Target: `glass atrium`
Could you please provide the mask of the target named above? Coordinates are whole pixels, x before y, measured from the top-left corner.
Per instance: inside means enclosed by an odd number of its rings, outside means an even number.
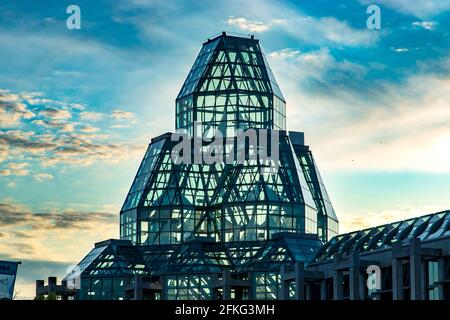
[[[127,286],[140,277],[150,293],[142,298],[155,299],[245,299],[251,297],[258,299],[276,299],[279,294],[278,284],[281,264],[312,261],[320,246],[338,234],[338,221],[311,151],[304,143],[303,132],[286,131],[286,110],[284,98],[257,40],[253,37],[235,37],[224,33],[204,43],[176,99],[175,128],[193,136],[198,122],[202,135],[211,135],[218,131],[233,144],[235,129],[275,132],[279,135],[277,167],[276,172],[264,173],[267,166],[264,162],[249,158],[240,163],[174,163],[171,154],[178,141],[173,141],[170,132],[153,138],[140,165],[120,213],[120,239],[101,243],[80,262],[78,270],[67,276],[66,281],[81,276],[80,299],[127,299]],[[233,287],[229,297],[217,283],[230,276]]]

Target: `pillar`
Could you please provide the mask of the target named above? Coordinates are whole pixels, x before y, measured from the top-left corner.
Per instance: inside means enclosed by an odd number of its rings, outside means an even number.
[[[323,300],[327,300],[327,283],[326,279],[322,279],[321,281],[320,279],[320,299]]]
[[[402,244],[397,242],[392,245],[391,254],[392,252],[392,262],[391,266],[392,270],[392,296],[393,300],[404,300],[404,294],[403,271],[403,261],[401,258],[397,258],[402,254]]]
[[[254,273],[252,272],[248,272],[249,290],[248,295],[248,299],[250,300],[254,300],[256,295],[255,294],[255,284]]]
[[[351,264],[349,270],[349,284],[350,290],[349,294],[350,296],[350,300],[358,300],[360,299],[359,292],[359,283],[360,263],[359,254],[356,252],[351,252]]]
[[[312,300],[312,296],[313,284],[306,282],[305,285],[305,300]]]
[[[286,264],[282,264],[280,269],[281,283],[281,295],[280,299],[283,300],[289,300],[289,282],[288,280],[284,280],[288,272],[287,273],[287,268]]]
[[[444,300],[445,298],[444,286],[442,281],[446,280],[446,264],[445,257],[442,257],[438,259],[438,280],[441,281],[441,282],[438,287],[439,300]]]
[[[44,280],[36,280],[36,296],[40,295],[39,294],[40,288],[44,287]]]
[[[401,259],[395,258],[392,261],[392,284],[393,300],[403,300],[404,298],[404,294],[403,273],[403,262]]]
[[[304,280],[304,263],[302,262],[296,262],[295,265],[295,299],[298,300],[304,300],[305,298],[304,293],[305,289]]]
[[[416,238],[410,240],[410,280],[411,296],[411,300],[423,300],[422,283],[422,264],[420,252],[420,239]]]
[[[143,280],[141,276],[135,275],[134,278],[134,300],[143,300]]]
[[[342,300],[343,298],[343,274],[341,270],[339,270],[335,269],[333,272],[333,299],[336,300]]]
[[[160,279],[160,283],[162,287],[161,296],[161,300],[168,300],[168,281],[167,277],[163,276],[161,276]]]
[[[232,282],[231,274],[229,271],[225,270],[222,272],[223,286],[222,285],[223,293],[223,300],[231,300],[231,280]]]
[[[360,272],[359,275],[359,298],[362,300],[366,300],[367,296],[367,292],[366,291],[367,287],[366,278],[366,273],[364,272]]]

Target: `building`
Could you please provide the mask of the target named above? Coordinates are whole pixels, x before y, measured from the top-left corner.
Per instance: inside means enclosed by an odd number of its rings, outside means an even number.
[[[239,129],[244,135],[257,134],[258,151],[245,149],[241,160],[236,156],[234,161],[175,163],[171,156],[179,141],[170,133],[152,138],[120,213],[120,240],[110,240],[95,244],[94,248],[65,279],[71,285],[79,278],[79,299],[214,299],[247,298],[268,299],[278,297],[277,286],[280,280],[280,268],[283,263],[293,264],[312,260],[323,242],[338,234],[338,221],[310,149],[304,142],[304,135],[300,132],[286,131],[285,100],[257,40],[253,37],[237,37],[223,33],[205,42],[176,100],[175,130],[182,131],[194,140],[193,157],[198,149],[205,150],[211,142],[202,138],[218,132],[223,136],[224,147],[216,152],[228,155],[240,152],[237,133]],[[252,156],[276,147],[278,158],[266,162]],[[267,136],[267,146],[263,146],[262,134]],[[195,144],[200,136],[201,140],[196,150]],[[266,171],[275,165],[278,170]]]
[[[302,283],[307,298],[326,300],[330,299],[341,300],[345,299],[358,300],[368,299],[387,300],[450,300],[450,211],[445,211],[340,235],[336,236],[321,247],[318,251],[314,260],[308,264],[303,273],[298,277],[289,277],[288,266],[283,269],[282,276],[285,285],[294,280]]]
[[[223,33],[204,43],[196,60],[176,99],[176,134],[166,133],[152,139],[138,170],[120,213],[120,240],[100,241],[64,280],[69,289],[77,288],[76,298],[85,300],[220,299],[409,299],[448,299],[450,213],[444,212],[338,236],[338,221],[312,153],[301,132],[287,131],[284,98],[257,40],[253,37],[237,37]],[[232,161],[205,161],[218,155],[233,155]],[[184,139],[189,143],[189,149],[175,154]],[[251,134],[256,137],[257,147],[252,149]],[[260,154],[269,154],[273,157],[261,159]],[[364,286],[368,279],[374,286]],[[200,162],[195,161],[200,152]]]

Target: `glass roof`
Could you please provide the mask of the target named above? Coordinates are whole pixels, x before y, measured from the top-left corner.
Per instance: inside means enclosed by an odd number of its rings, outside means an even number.
[[[406,243],[414,238],[418,238],[422,240],[434,239],[449,236],[450,234],[450,210],[436,213],[392,223],[336,236],[326,243],[318,252],[314,261],[322,261],[333,258],[337,254],[345,255],[353,251],[363,252],[364,251],[371,251],[391,247],[394,242]]]

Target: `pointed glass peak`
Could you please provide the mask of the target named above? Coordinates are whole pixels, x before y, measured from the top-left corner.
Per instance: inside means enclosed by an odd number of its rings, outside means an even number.
[[[222,32],[222,34],[204,43],[183,86],[178,95],[176,102],[176,129],[184,128],[192,133],[194,121],[204,123],[204,130],[219,129],[225,134],[230,129],[262,128],[269,129],[285,129],[285,100],[257,40],[253,37],[242,37],[232,36]]]

